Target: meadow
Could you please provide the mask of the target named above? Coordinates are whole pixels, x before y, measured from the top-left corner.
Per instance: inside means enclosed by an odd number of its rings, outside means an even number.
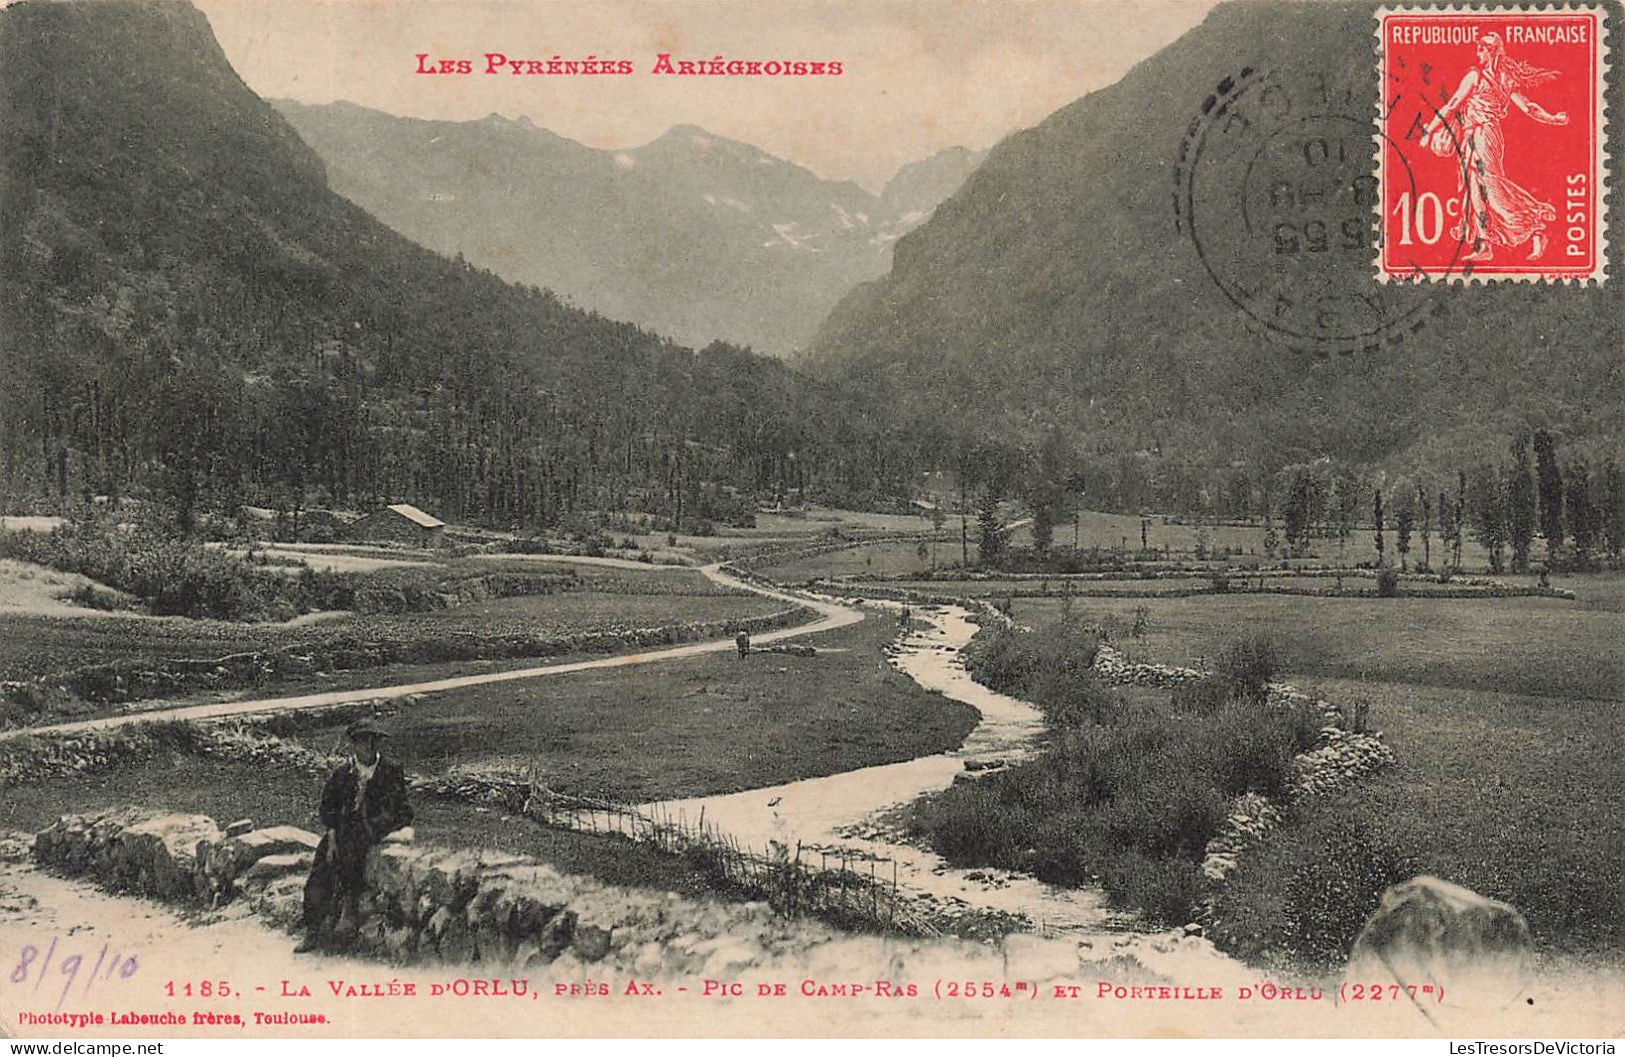
[[[1334,598],[1264,595],[1208,595],[1174,599],[1140,598],[1120,603],[1079,597],[1072,602],[1074,618],[1116,629],[1113,641],[1137,659],[1202,667],[1234,636],[1266,635],[1279,645],[1284,675],[1304,682],[1333,677],[1377,684],[1410,684],[1593,700],[1620,700],[1625,682],[1625,618],[1617,607],[1622,576],[1566,577],[1564,582],[1578,594],[1577,601],[1543,598]],[[1016,600],[1016,619],[1037,627],[1060,619],[1066,600],[1024,598]],[[1140,614],[1144,616],[1144,636],[1133,639],[1126,634]]]
[[[295,692],[414,680],[465,671],[469,662],[512,665],[535,657],[557,657],[636,648],[616,638],[671,627],[675,638],[694,637],[682,629],[718,626],[784,612],[785,603],[720,587],[693,569],[628,569],[567,565],[484,563],[467,560],[437,563],[425,570],[396,568],[351,574],[361,593],[388,603],[420,581],[458,585],[507,575],[548,588],[548,593],[473,598],[419,611],[326,615],[332,618],[260,623],[87,611],[67,607],[0,610],[0,683],[13,683],[0,702],[0,724],[29,724],[67,715],[84,716],[139,701],[175,700],[202,691]],[[235,657],[239,660],[220,666],[204,663]],[[267,658],[264,663],[242,661],[251,654]]]
[[[955,748],[975,723],[975,710],[923,690],[888,665],[881,650],[897,631],[891,620],[873,618],[804,640],[819,650],[814,658],[755,652],[742,660],[729,651],[651,665],[577,673],[565,677],[444,692],[426,697],[389,718],[391,749],[410,770],[436,775],[457,766],[515,772],[534,767],[539,778],[556,791],[635,802],[735,791],[907,759]],[[340,741],[343,722],[303,729],[295,736],[302,743],[325,752]]]
[[[1625,859],[1625,735],[1619,701],[1338,679],[1321,681],[1316,688],[1337,702],[1361,697],[1371,702],[1373,722],[1397,753],[1394,767],[1365,781],[1348,797],[1311,805],[1242,862],[1219,898],[1214,939],[1238,954],[1264,963],[1294,949],[1333,962],[1353,934],[1303,919],[1316,891],[1336,890],[1373,900],[1378,892],[1359,892],[1357,863],[1339,861],[1351,853],[1403,861],[1405,875],[1431,874],[1512,904],[1525,915],[1538,950],[1549,956],[1610,957],[1625,947],[1625,890],[1618,867]],[[1352,849],[1339,837],[1353,830],[1366,838]],[[1356,928],[1364,913],[1341,922],[1344,930]]]
[[[1285,826],[1248,854],[1219,897],[1210,934],[1225,948],[1259,963],[1322,968],[1340,958],[1386,883],[1420,873],[1434,874],[1517,906],[1529,920],[1539,951],[1551,956],[1602,957],[1625,946],[1625,891],[1616,866],[1625,860],[1625,723],[1625,575],[1601,574],[1553,578],[1577,598],[1333,598],[1263,595],[1206,595],[1184,598],[1016,598],[1014,617],[1041,630],[1069,615],[1071,627],[1102,626],[1133,659],[1210,668],[1224,646],[1240,638],[1263,638],[1276,645],[1281,679],[1338,703],[1369,702],[1371,727],[1383,732],[1399,762],[1342,798],[1298,806]],[[1016,581],[972,581],[988,595],[1021,588]]]
[[[959,542],[940,538],[934,541],[920,540],[893,540],[859,544],[826,553],[803,556],[790,555],[781,560],[753,566],[753,571],[774,580],[790,584],[845,576],[902,577],[918,576],[933,569],[933,552],[938,568],[960,561]],[[971,554],[976,554],[972,543]]]
[[[386,749],[414,774],[434,778],[454,769],[527,772],[559,792],[633,802],[739,790],[912,758],[957,747],[978,719],[975,710],[922,689],[889,665],[882,650],[898,632],[894,620],[872,618],[807,639],[819,652],[807,658],[759,651],[740,659],[731,650],[658,664],[601,670],[422,696],[381,708],[382,721],[393,735]],[[0,798],[0,829],[37,830],[62,814],[130,804],[312,828],[323,776],[283,764],[249,767],[174,750],[117,762],[107,770],[20,782]],[[418,841],[457,847],[497,847],[537,857],[561,870],[591,874],[613,883],[699,894],[714,891],[715,878],[696,866],[618,837],[552,830],[458,799],[420,794],[416,799]],[[285,740],[325,753],[342,751],[344,719],[291,715],[268,722]]]

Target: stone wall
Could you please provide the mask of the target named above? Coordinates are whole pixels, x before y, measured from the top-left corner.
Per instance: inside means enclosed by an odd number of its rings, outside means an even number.
[[[252,726],[233,725],[223,721],[197,722],[172,721],[135,723],[120,727],[67,733],[59,732],[22,736],[0,743],[0,790],[24,783],[109,770],[165,752],[178,751],[250,765],[278,764],[298,767],[320,774],[331,768],[331,759],[321,754],[286,742]],[[348,711],[371,711],[371,701],[340,706]],[[339,709],[323,710],[328,717]]]
[[[1204,679],[1206,673],[1190,668],[1161,664],[1131,662],[1118,650],[1110,644],[1102,641],[1097,652],[1093,666],[1094,672],[1107,682],[1119,685],[1170,688]]]
[[[1269,684],[1265,707],[1282,709],[1309,706],[1325,719],[1314,746],[1293,758],[1294,782],[1290,796],[1293,802],[1343,792],[1361,779],[1393,763],[1395,755],[1380,735],[1346,730],[1341,710],[1332,702],[1315,698],[1288,684]],[[1281,809],[1259,793],[1246,793],[1233,801],[1221,830],[1206,846],[1202,866],[1204,877],[1213,885],[1222,884],[1238,864],[1238,857],[1283,822]],[[1195,669],[1169,665],[1133,663],[1109,643],[1101,643],[1093,668],[1105,680],[1114,684],[1170,688],[1202,679],[1205,674]]]
[[[656,980],[730,979],[757,968],[790,980],[1010,979],[1037,983],[1106,980],[1231,981],[1244,971],[1203,939],[1180,930],[1157,934],[1052,938],[1017,933],[994,942],[845,935],[813,921],[785,919],[765,903],[726,903],[613,886],[560,874],[531,859],[489,852],[475,853],[396,842],[376,850],[367,867],[374,893],[365,900],[356,952],[397,963],[476,964],[484,971],[513,970],[561,981],[602,973]],[[67,816],[33,839],[34,858],[51,870],[98,881],[117,891],[138,892],[192,907],[230,902],[244,906],[273,926],[290,927],[299,920],[302,888],[316,836],[290,827],[255,830],[246,821],[222,829],[210,817],[127,812],[99,817]],[[214,895],[230,873],[229,896]]]
[[[730,636],[741,630],[753,635],[789,626],[809,616],[802,607],[791,606],[754,617],[648,626],[615,626],[542,635],[516,631],[453,631],[429,640],[419,637],[370,637],[360,631],[345,630],[326,638],[207,659],[160,658],[132,659],[83,666],[22,681],[0,681],[0,700],[46,702],[67,699],[103,704],[126,703],[155,697],[263,686],[320,672],[365,670],[395,663],[432,663],[456,661],[534,658],[643,649]]]
[[[715,977],[838,937],[818,923],[783,919],[764,903],[722,904],[614,887],[585,878],[566,876],[533,859],[491,851],[474,852],[415,845],[405,830],[373,851],[367,865],[368,892],[362,901],[355,951],[403,964],[421,960],[523,969],[547,963],[564,972],[580,964],[605,962],[628,973],[686,973]],[[65,816],[33,838],[33,857],[48,870],[91,879],[112,890],[140,894],[174,903],[214,908],[237,900],[274,925],[292,929],[301,919],[302,891],[318,842],[318,835],[289,826],[255,829],[247,820],[223,828],[209,817],[131,809],[99,816]]]

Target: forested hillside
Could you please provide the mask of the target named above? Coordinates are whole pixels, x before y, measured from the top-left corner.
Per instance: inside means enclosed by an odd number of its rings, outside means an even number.
[[[1198,27],[1130,71],[1120,82],[1065,106],[1035,128],[1008,136],[930,220],[898,242],[890,275],[855,290],[829,318],[808,359],[818,373],[877,393],[900,417],[966,442],[1001,436],[1038,448],[1045,434],[1056,433],[1071,455],[1063,460],[1093,507],[1260,513],[1264,490],[1285,466],[1334,463],[1366,471],[1413,474],[1453,485],[1457,469],[1504,458],[1513,437],[1541,428],[1594,459],[1619,450],[1625,418],[1625,297],[1619,285],[1621,239],[1611,238],[1613,276],[1604,288],[1525,284],[1378,285],[1369,266],[1372,250],[1356,247],[1340,270],[1290,242],[1255,255],[1216,284],[1175,209],[1178,183],[1191,159],[1187,136],[1243,72],[1285,89],[1274,98],[1321,136],[1348,146],[1352,179],[1367,175],[1375,103],[1372,3],[1221,4]],[[1391,317],[1419,302],[1427,309],[1400,339],[1336,351],[1275,340],[1229,298],[1235,286],[1277,278],[1286,299],[1323,295]],[[1209,246],[1209,264],[1241,260],[1237,245]],[[1238,208],[1238,199],[1197,200],[1209,210]],[[1293,142],[1287,121],[1275,145]],[[1617,82],[1611,111],[1622,110]]]
[[[276,112],[246,87],[227,63],[204,17],[187,3],[20,3],[0,12],[0,326],[6,366],[0,381],[0,500],[13,508],[96,494],[161,493],[186,522],[202,507],[412,500],[447,517],[504,526],[544,524],[575,508],[675,509],[703,487],[730,482],[771,494],[799,486],[863,493],[893,486],[900,468],[858,416],[780,364],[718,345],[697,354],[635,327],[573,309],[545,290],[521,287],[413,244],[327,188],[323,165]]]

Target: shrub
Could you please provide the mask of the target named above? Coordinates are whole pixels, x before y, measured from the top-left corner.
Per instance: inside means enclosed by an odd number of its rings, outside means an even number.
[[[90,583],[81,583],[73,588],[67,595],[67,599],[76,605],[86,608],[104,611],[115,611],[131,608],[131,601],[116,592],[102,588]]]
[[[938,795],[923,799],[916,808],[916,826],[928,835],[934,848],[949,861],[1010,866],[1020,857],[1019,832],[1026,827],[1013,824],[1001,802],[998,779],[986,779],[979,782],[956,785]]]
[[[959,783],[916,808],[913,825],[950,862],[1028,870],[1043,880],[1064,886],[1102,882],[1115,901],[1136,908],[1154,921],[1186,922],[1202,890],[1199,862],[1227,816],[1232,798],[1249,791],[1280,797],[1294,779],[1293,754],[1318,736],[1319,718],[1310,704],[1279,707],[1267,702],[1267,686],[1278,661],[1269,639],[1243,639],[1224,650],[1213,676],[1174,688],[1164,703],[1105,686],[1091,670],[1100,639],[1097,633],[1055,627],[1043,633],[1000,630],[977,637],[966,663],[980,681],[1033,701],[1045,714],[1051,739],[1039,758],[974,782]]]
[[[1192,920],[1203,891],[1203,879],[1197,864],[1183,860],[1158,859],[1132,851],[1115,857],[1104,865],[1101,878],[1104,887],[1118,902],[1138,908],[1151,924],[1177,926]]]
[[[1150,780],[1135,782],[1133,788],[1119,788],[1114,798],[1101,808],[1100,824],[1110,852],[1133,850],[1161,858],[1181,858],[1189,862],[1198,861],[1225,818],[1228,805],[1220,790],[1204,776],[1191,773],[1170,773],[1157,766]]]
[[[1292,724],[1250,702],[1232,702],[1221,709],[1213,718],[1214,733],[1212,771],[1218,786],[1228,798],[1255,790],[1272,799],[1279,799],[1288,791],[1294,774],[1292,760],[1299,747],[1297,732]]]
[[[1052,677],[1088,679],[1101,639],[1092,630],[1064,625],[1056,625],[1041,632],[1030,632],[1000,628],[987,630],[977,636],[966,654],[966,665],[977,680],[1001,692],[1032,700],[1042,708],[1045,702],[1038,699],[1038,676],[1046,672]],[[1051,678],[1049,682],[1052,688],[1062,685]]]
[[[1300,853],[1287,874],[1283,914],[1286,941],[1295,953],[1312,963],[1327,966],[1344,963],[1363,924],[1379,904],[1381,895],[1389,886],[1414,876],[1417,870],[1414,860],[1378,834],[1347,800],[1323,814],[1300,843]]]
[[[1176,711],[1194,716],[1213,716],[1231,700],[1231,689],[1225,681],[1212,674],[1200,679],[1177,684],[1171,690],[1171,703]]]
[[[1398,596],[1399,572],[1391,566],[1382,566],[1377,569],[1376,576],[1376,593],[1378,597],[1392,598]]]
[[[1214,675],[1228,687],[1234,695],[1256,701],[1263,701],[1267,695],[1267,685],[1273,678],[1279,666],[1278,652],[1272,639],[1262,634],[1242,637],[1223,648],[1215,660]]]
[[[1211,590],[1216,594],[1228,594],[1231,589],[1230,579],[1226,572],[1220,570],[1212,573],[1210,577]]]
[[[1055,728],[1065,729],[1112,723],[1121,715],[1126,706],[1121,693],[1088,671],[1079,672],[1060,667],[1041,667],[1034,678],[1033,698],[1040,706],[1049,724]]]

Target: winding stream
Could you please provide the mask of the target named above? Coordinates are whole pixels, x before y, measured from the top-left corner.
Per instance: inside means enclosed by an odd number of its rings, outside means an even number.
[[[776,843],[817,857],[882,860],[881,871],[894,872],[899,887],[957,907],[1025,916],[1040,931],[1093,934],[1127,928],[1132,920],[1108,908],[1099,890],[1057,888],[1028,876],[985,868],[966,870],[950,867],[935,853],[897,840],[876,818],[949,785],[970,766],[992,766],[1029,756],[1044,728],[1040,713],[1032,705],[977,684],[963,666],[960,653],[978,629],[963,607],[948,606],[914,610],[930,627],[913,630],[892,652],[892,663],[921,686],[977,708],[982,718],[959,748],[951,752],[742,792],[641,805],[639,813],[694,825],[703,823],[760,852]],[[865,601],[867,605],[896,608],[893,604]]]

